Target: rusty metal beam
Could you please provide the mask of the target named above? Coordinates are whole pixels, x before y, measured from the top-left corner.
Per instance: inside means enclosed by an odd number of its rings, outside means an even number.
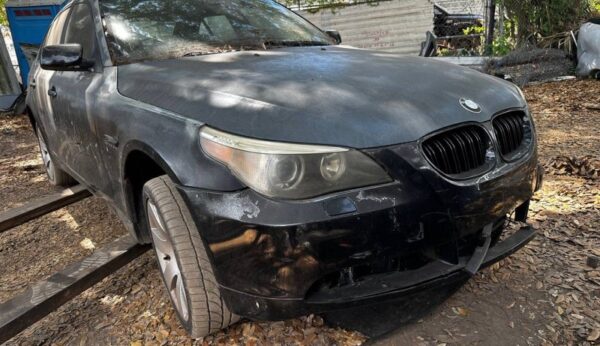
[[[62,271],[30,287],[23,293],[0,305],[0,344],[5,342],[95,284],[144,253],[151,247],[147,245],[140,245],[128,235],[118,239],[79,262],[68,266]]]
[[[79,201],[92,195],[84,186],[79,185],[31,202],[21,207],[16,208],[0,213],[0,233],[23,224],[29,221]]]

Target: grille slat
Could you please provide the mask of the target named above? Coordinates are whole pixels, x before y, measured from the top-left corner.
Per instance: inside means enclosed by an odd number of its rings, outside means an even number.
[[[476,141],[469,132],[464,132],[462,135],[466,138],[467,142],[467,147],[469,151],[469,155],[471,163],[472,163],[470,168],[473,169],[477,166],[478,162],[477,159],[478,155],[477,154],[477,150],[475,146]]]
[[[470,166],[469,159],[466,149],[465,145],[461,137],[458,133],[453,133],[452,136],[454,140],[458,145],[458,149],[460,150],[460,155],[461,159],[459,161],[460,165],[460,170],[463,171],[468,171]]]
[[[525,136],[525,131],[524,127],[525,123],[524,118],[524,113],[519,111],[520,112],[512,112],[504,114],[496,118],[493,122],[493,126],[498,143],[500,151],[503,156],[509,155],[519,149],[523,143]]]
[[[469,125],[442,133],[426,140],[423,144],[423,152],[432,164],[441,171],[447,174],[454,175],[462,174],[476,169],[482,167],[485,163],[485,158],[489,143],[489,138],[485,130],[478,126]]]

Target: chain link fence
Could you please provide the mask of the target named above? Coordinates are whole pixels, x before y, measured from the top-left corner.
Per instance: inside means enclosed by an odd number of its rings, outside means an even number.
[[[381,50],[411,55],[421,51],[421,42],[427,38],[433,46],[428,55],[443,56],[480,56],[486,53],[486,16],[488,0],[333,0],[329,1],[319,0],[284,0],[284,4],[302,15],[324,29],[335,29],[340,31],[346,44],[363,48]]]
[[[431,51],[430,55],[445,56],[480,56],[485,54],[487,26],[486,9],[487,0],[439,0],[434,2],[434,29],[433,33],[435,37],[431,38],[435,43],[435,49]]]

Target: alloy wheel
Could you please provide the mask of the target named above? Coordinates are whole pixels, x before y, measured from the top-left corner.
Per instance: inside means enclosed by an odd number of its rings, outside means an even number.
[[[187,322],[189,315],[189,311],[187,297],[179,264],[175,256],[174,248],[158,210],[156,206],[152,201],[148,200],[147,205],[147,210],[148,220],[153,240],[155,250],[158,260],[160,269],[172,300],[181,318]]]

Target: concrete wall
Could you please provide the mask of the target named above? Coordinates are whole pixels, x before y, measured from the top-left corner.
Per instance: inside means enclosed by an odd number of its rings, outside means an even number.
[[[337,30],[342,34],[343,44],[365,49],[378,50],[397,53],[403,55],[418,55],[421,42],[425,40],[426,32],[433,31],[433,3],[428,0],[391,0],[380,2],[376,5],[370,4],[363,4],[353,5],[332,11],[328,9],[321,10],[315,14],[305,11],[300,11],[300,14],[321,28]]]

